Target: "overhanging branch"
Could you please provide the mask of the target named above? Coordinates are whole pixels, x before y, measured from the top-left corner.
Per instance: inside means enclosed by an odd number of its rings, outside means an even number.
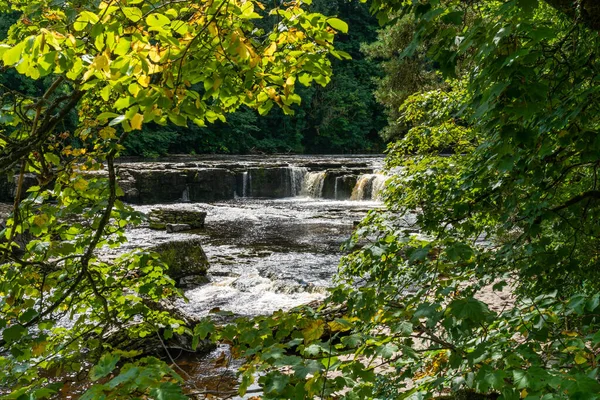
[[[577,23],[581,23],[593,30],[600,31],[600,1],[596,0],[545,0],[548,4],[566,15]]]

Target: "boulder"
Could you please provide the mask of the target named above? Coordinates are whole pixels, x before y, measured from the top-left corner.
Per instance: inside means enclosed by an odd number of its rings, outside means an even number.
[[[205,219],[207,214],[205,211],[185,210],[179,210],[173,209],[161,208],[151,210],[148,216],[150,228],[155,229],[160,229],[160,230],[168,228],[168,225],[172,225],[172,229],[178,229],[171,232],[185,230],[174,226],[179,225],[187,225],[188,229],[198,229],[204,227]]]
[[[149,249],[159,254],[162,260],[168,267],[168,275],[175,280],[177,287],[188,287],[208,282],[207,273],[209,265],[207,257],[202,248],[201,241],[198,239],[185,240],[165,242]]]

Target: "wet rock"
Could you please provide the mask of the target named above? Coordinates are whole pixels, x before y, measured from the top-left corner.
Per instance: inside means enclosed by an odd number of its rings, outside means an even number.
[[[131,203],[142,204],[155,204],[169,202],[183,201],[202,202],[231,199],[234,197],[236,182],[235,173],[229,170],[220,168],[194,169],[176,169],[173,165],[167,164],[145,169],[135,169],[121,166],[122,171],[119,183],[125,192],[124,200]]]
[[[169,225],[171,225],[171,232],[176,232],[185,230],[196,229],[204,227],[205,220],[207,213],[203,211],[166,209],[155,209],[151,210],[148,216],[149,218],[149,225],[151,229],[156,229],[160,230],[165,229],[169,230]],[[178,225],[186,225],[187,229],[183,227]]]
[[[135,179],[129,171],[125,170],[124,172],[119,171],[119,178],[118,182],[119,186],[123,192],[123,200],[130,203],[135,202],[139,199],[139,192],[135,185],[136,183]]]
[[[189,191],[189,200],[193,202],[201,202],[221,200],[233,199],[235,195],[236,183],[235,173],[229,170],[221,168],[213,168],[209,169],[205,169],[188,172],[189,181],[188,185]]]
[[[186,224],[166,224],[166,231],[169,233],[173,233],[191,230],[192,228],[190,225]]]
[[[131,203],[148,204],[152,204],[164,202],[173,202],[181,199],[183,193],[186,188],[187,180],[187,175],[175,170],[156,170],[128,170],[129,174],[133,177],[134,182],[133,187],[137,192],[137,196],[130,196],[123,199]]]
[[[291,188],[289,184],[288,169],[286,168],[254,168],[248,170],[250,186],[248,190],[248,195],[251,197],[280,198],[289,197],[291,194]]]
[[[348,174],[348,171],[344,170],[334,170],[332,171],[328,171],[324,181],[323,190],[322,194],[324,198],[340,200],[350,199],[352,191],[356,184],[357,180],[357,175]]]
[[[209,265],[207,257],[202,248],[201,241],[197,239],[168,242],[152,247],[151,250],[160,254],[161,260],[165,262],[168,267],[168,275],[175,280],[178,287],[189,287],[208,282],[207,273]]]

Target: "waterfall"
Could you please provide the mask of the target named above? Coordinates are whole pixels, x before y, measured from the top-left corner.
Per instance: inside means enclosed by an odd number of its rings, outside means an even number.
[[[375,177],[372,182],[371,197],[372,199],[381,200],[381,193],[385,186],[388,177],[384,175],[380,174],[375,174]]]
[[[287,169],[289,184],[290,182],[290,190],[289,192],[291,197],[298,196],[302,192],[303,184],[306,174],[307,176],[308,169],[304,167],[290,167]]]
[[[334,193],[334,199],[338,200],[338,185],[339,179],[342,177],[337,177],[335,178]]]
[[[186,187],[183,192],[182,195],[181,201],[184,202],[190,202],[190,197],[189,193],[190,193],[189,187],[187,184]]]
[[[307,172],[304,178],[303,183],[302,189],[300,194],[311,197],[316,198],[322,197],[323,188],[325,180],[326,174],[325,170],[320,172]]]
[[[351,200],[360,200],[379,199],[381,190],[385,187],[385,183],[387,179],[386,175],[379,174],[364,174],[359,177],[351,195]]]
[[[242,196],[243,198],[248,197],[249,181],[249,172],[247,171],[243,171],[242,174]]]

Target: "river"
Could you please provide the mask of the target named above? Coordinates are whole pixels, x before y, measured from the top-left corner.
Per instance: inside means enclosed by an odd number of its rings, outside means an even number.
[[[189,202],[190,183],[183,185],[179,202],[134,205],[137,210],[147,213],[156,208],[166,209],[203,211],[207,213],[204,229],[175,233],[144,228],[128,230],[129,247],[145,247],[171,241],[200,238],[209,262],[208,283],[185,290],[186,301],[177,305],[189,315],[196,317],[207,315],[213,309],[249,316],[286,309],[324,297],[327,287],[331,286],[341,255],[340,245],[351,236],[354,224],[361,220],[368,211],[381,205],[376,196],[386,178],[378,173],[383,158],[370,156],[343,157],[339,156],[303,156],[255,157],[205,157],[163,162],[152,165],[151,170],[168,171],[196,169],[202,171],[221,169],[234,171],[237,185],[231,188],[232,196],[226,200]],[[124,164],[145,170],[150,164]],[[276,183],[267,178],[280,179]]]

